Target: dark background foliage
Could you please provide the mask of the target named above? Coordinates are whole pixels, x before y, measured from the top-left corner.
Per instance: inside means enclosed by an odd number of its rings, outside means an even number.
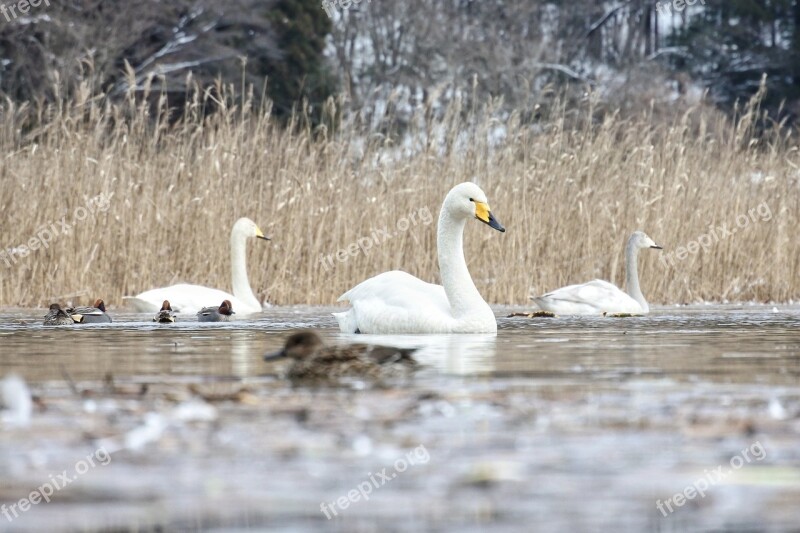
[[[612,108],[635,111],[659,98],[681,98],[692,88],[708,91],[713,102],[727,110],[755,93],[763,76],[767,74],[766,108],[775,115],[795,119],[800,88],[800,0],[696,0],[688,7],[684,1],[504,0],[363,0],[347,9],[335,4],[332,20],[317,0],[144,0],[132,3],[120,0],[71,1],[34,8],[12,20],[0,19],[0,92],[13,101],[53,101],[88,85],[91,91],[122,97],[133,83],[139,91],[149,82],[155,91],[166,90],[170,105],[180,108],[193,84],[209,88],[218,79],[239,91],[252,85],[256,99],[266,93],[277,115],[287,117],[298,103],[305,102],[317,112],[328,96],[341,93],[348,108],[379,124],[388,113],[401,118],[418,104],[445,104],[457,98],[469,105],[502,96],[502,105],[533,121],[554,94],[568,91],[577,99],[592,91]]]
[[[12,100],[52,100],[60,96],[68,96],[89,79],[91,91],[123,96],[133,83],[140,90],[150,77],[152,90],[167,92],[170,105],[180,107],[187,95],[187,82],[192,78],[202,87],[212,86],[217,78],[238,87],[253,85],[257,98],[264,89],[274,103],[273,110],[280,115],[288,115],[294,103],[306,99],[313,103],[320,103],[335,90],[334,78],[326,67],[322,53],[325,36],[332,30],[330,21],[315,0],[234,0],[222,2],[198,0],[142,1],[99,0],[91,2],[64,2],[32,9],[27,18],[20,17],[9,22],[0,17],[0,56],[3,60],[0,82],[0,90]]]

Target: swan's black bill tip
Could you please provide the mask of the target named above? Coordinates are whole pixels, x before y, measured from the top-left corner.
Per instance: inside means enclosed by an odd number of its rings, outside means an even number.
[[[489,213],[489,218],[488,222],[486,222],[490,227],[496,230],[501,232],[505,232],[506,231],[503,225],[499,223],[495,217],[494,218],[493,214]]]

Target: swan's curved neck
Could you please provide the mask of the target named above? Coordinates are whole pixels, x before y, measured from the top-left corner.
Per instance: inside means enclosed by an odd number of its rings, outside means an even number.
[[[627,242],[625,253],[626,257],[626,290],[629,296],[638,302],[645,312],[649,312],[649,306],[642,293],[640,287],[638,273],[638,266],[637,262],[639,249],[635,245],[632,239]]]
[[[231,247],[232,288],[234,296],[241,301],[254,310],[261,309],[261,305],[253,292],[249,283],[246,265],[246,237],[236,232],[232,232],[230,241]]]
[[[463,233],[466,222],[465,218],[458,220],[447,212],[446,206],[442,207],[438,223],[437,240],[438,257],[442,283],[449,301],[454,318],[460,318],[477,309],[489,308],[478,291],[469,273],[464,256],[463,247]]]

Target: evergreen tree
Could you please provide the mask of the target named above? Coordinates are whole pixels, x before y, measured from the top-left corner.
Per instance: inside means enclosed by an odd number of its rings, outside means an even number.
[[[671,56],[675,67],[687,70],[706,85],[718,102],[730,107],[736,100],[745,101],[756,92],[763,76],[767,75],[767,95],[764,105],[771,110],[777,110],[783,102],[794,102],[800,95],[800,53],[800,1],[788,0],[719,0],[706,2],[705,8],[695,13],[669,40],[670,44],[680,46],[685,53]]]

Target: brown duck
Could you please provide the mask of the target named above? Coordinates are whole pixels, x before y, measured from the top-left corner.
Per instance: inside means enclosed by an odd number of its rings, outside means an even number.
[[[172,309],[169,301],[164,299],[162,306],[160,310],[153,319],[154,322],[163,323],[174,323],[176,320],[176,316]]]
[[[76,323],[76,320],[71,316],[56,303],[50,305],[49,311],[44,318],[44,325],[72,325]]]
[[[418,363],[411,355],[418,348],[399,348],[379,345],[355,344],[340,346],[325,346],[321,338],[313,330],[302,330],[288,336],[283,349],[264,356],[265,362],[287,357],[293,360],[285,376],[291,380],[335,380],[342,377],[366,378],[377,380],[406,374],[417,367]]]

